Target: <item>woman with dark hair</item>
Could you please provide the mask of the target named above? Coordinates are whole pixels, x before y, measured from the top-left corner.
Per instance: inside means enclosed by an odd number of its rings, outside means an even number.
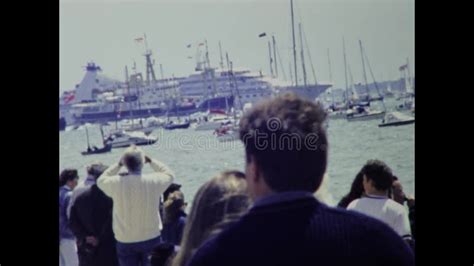
[[[343,197],[340,201],[337,206],[341,208],[347,208],[347,207],[352,201],[356,199],[361,198],[364,193],[363,180],[363,175],[362,171],[359,171],[352,183],[351,188],[351,189],[348,194]]]

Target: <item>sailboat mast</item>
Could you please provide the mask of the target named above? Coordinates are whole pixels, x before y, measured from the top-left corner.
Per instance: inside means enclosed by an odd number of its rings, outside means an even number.
[[[234,79],[234,85],[236,89],[237,83],[236,85],[235,79],[232,68],[232,62],[229,62],[230,68],[230,73],[232,73],[233,81]],[[237,108],[233,108],[234,124],[237,120],[236,113],[236,111],[235,109]],[[237,90],[236,91],[237,93]]]
[[[377,93],[379,97],[379,99],[381,99],[384,111],[384,112],[386,111],[386,107],[384,103],[383,97],[380,91],[371,67],[370,64],[370,62],[366,53],[364,53],[366,58],[367,63],[369,68],[370,73],[374,83],[374,85],[376,89]]]
[[[302,67],[303,77],[304,85],[306,88],[307,84],[307,78],[305,65],[304,60],[304,50],[303,43],[302,32],[301,23],[299,23],[299,33],[300,37],[301,51],[301,59]]]
[[[353,97],[351,97],[355,100],[357,100],[359,98],[358,95],[356,88],[354,85],[354,82],[352,73],[349,64],[347,67],[349,74],[350,82],[350,86],[352,94]]]
[[[275,67],[275,76],[278,77],[278,69],[277,64],[276,49],[276,44],[275,37],[276,36],[272,35],[273,46],[273,50],[274,56],[273,55]]]
[[[292,69],[291,62],[289,62],[289,72],[291,84],[293,84],[293,80]]]
[[[347,64],[346,57],[345,44],[345,40],[343,36],[343,50],[344,66],[345,82],[345,86],[347,98],[346,100],[348,100],[349,92],[348,86],[347,71]]]
[[[206,55],[206,59],[207,67],[210,68],[210,62],[208,48],[207,40],[205,40]]]
[[[364,80],[367,94],[367,98],[368,96],[370,100],[370,94],[367,79],[365,67],[363,52],[363,49],[361,40],[359,40],[361,54],[362,64]]]
[[[310,51],[308,43],[306,36],[304,32],[304,28],[302,26],[301,29],[304,40],[305,45],[306,45],[308,57],[310,64],[312,73],[314,80],[314,85],[318,86],[317,78],[316,76],[314,67]]]
[[[329,78],[329,79],[331,83],[333,82],[332,77],[331,63],[330,58],[330,50],[328,47],[327,51],[328,59]],[[334,86],[332,86],[331,91],[331,96],[333,106],[335,104],[334,91]]]
[[[228,54],[226,51],[226,57],[227,71],[227,75],[228,84],[230,91],[231,94],[234,99],[234,106],[235,104],[235,98],[233,90],[233,86],[231,84],[230,70],[230,64]],[[227,97],[226,99],[226,106],[227,104]],[[241,100],[239,99],[238,99],[239,101]],[[235,107],[234,108],[235,110]]]
[[[269,61],[270,71],[271,77],[274,77],[273,68],[273,62],[272,58],[271,45],[270,41],[268,41],[269,57]]]
[[[85,123],[84,128],[85,126],[87,141],[88,149],[90,149],[89,136],[87,126]]]
[[[410,69],[409,66],[409,60],[407,56],[407,69],[408,81],[410,89],[409,91],[412,93],[413,93],[413,82]]]
[[[129,67],[125,66],[125,80],[127,84],[129,81],[128,68]]]
[[[294,70],[295,82],[295,86],[298,86],[297,71],[297,67],[296,48],[295,34],[294,23],[294,17],[293,4],[293,0],[290,0],[291,8],[291,13],[292,31],[293,50],[294,64]]]
[[[133,119],[133,104],[131,100],[130,87],[130,80],[128,74],[128,68],[129,67],[125,66],[125,74],[127,82],[126,82],[128,98],[129,98],[129,114]],[[136,75],[137,74],[133,75],[132,76],[136,82]],[[135,69],[137,68],[135,67],[134,67]],[[117,125],[116,126],[117,128]]]
[[[220,60],[220,68],[223,69],[224,69],[223,57],[222,52],[221,42],[219,40],[219,44]]]
[[[331,64],[330,57],[330,50],[328,47],[327,51],[328,59],[329,75],[329,79],[331,83],[333,81],[332,76]]]

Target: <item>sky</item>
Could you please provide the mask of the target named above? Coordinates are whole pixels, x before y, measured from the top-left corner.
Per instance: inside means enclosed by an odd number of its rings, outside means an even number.
[[[218,41],[222,44],[223,53],[227,52],[234,66],[269,73],[268,41],[271,35],[275,36],[284,69],[289,80],[289,65],[293,60],[290,9],[290,0],[153,0],[60,0],[60,91],[73,89],[82,79],[86,63],[92,61],[102,68],[104,75],[120,80],[125,80],[124,68],[127,64],[130,72],[135,61],[138,72],[145,72],[144,44],[133,41],[146,33],[148,48],[152,50],[157,79],[160,75],[159,64],[163,66],[164,76],[186,76],[194,71],[196,60],[187,58],[196,54],[196,45],[207,40],[211,65],[218,66],[220,61]],[[313,80],[308,52],[311,56],[318,82],[329,82],[331,73],[334,87],[345,87],[342,41],[345,39],[347,62],[350,67],[355,82],[363,82],[363,76],[359,43],[361,39],[376,81],[400,79],[398,68],[409,60],[412,76],[414,72],[414,0],[294,0],[298,74],[301,78],[300,44],[297,24],[301,22],[308,45],[304,47],[306,69],[309,81]],[[261,38],[257,36],[265,31],[268,36]],[[369,82],[373,79],[366,65]],[[328,48],[331,66],[329,71]],[[281,66],[279,62],[278,69],[281,76]]]

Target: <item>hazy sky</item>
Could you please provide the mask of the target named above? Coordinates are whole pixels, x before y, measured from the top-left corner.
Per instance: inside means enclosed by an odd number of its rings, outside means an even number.
[[[71,89],[80,81],[84,74],[83,66],[90,60],[101,66],[106,76],[124,80],[124,65],[131,67],[136,60],[138,71],[145,72],[144,45],[135,43],[134,39],[146,33],[149,47],[156,62],[155,71],[159,78],[159,62],[163,65],[165,76],[186,76],[194,70],[195,60],[187,58],[196,54],[195,44],[208,39],[211,65],[218,66],[219,59],[218,40],[222,42],[223,51],[229,51],[229,56],[235,67],[244,67],[269,73],[267,38],[257,38],[260,33],[275,34],[287,77],[289,72],[291,37],[289,0],[222,0],[218,1],[200,0],[144,0],[132,1],[108,0],[102,1],[60,0],[60,90]],[[329,47],[333,80],[337,87],[344,87],[344,70],[341,39],[345,37],[347,58],[356,82],[363,81],[360,51],[358,40],[362,41],[377,81],[400,78],[398,68],[409,58],[413,74],[414,70],[414,0],[295,0],[295,23],[302,21],[318,81],[329,81],[329,73],[327,51]],[[306,66],[308,78],[312,80],[310,63],[306,55]],[[297,33],[298,59],[299,65],[299,37]],[[193,43],[193,47],[189,50],[185,45]]]

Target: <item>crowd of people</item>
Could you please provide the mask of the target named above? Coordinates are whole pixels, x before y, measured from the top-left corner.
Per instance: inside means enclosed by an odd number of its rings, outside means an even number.
[[[155,265],[171,266],[232,265],[414,265],[414,198],[405,195],[400,180],[385,163],[379,160],[370,160],[361,169],[353,181],[350,192],[340,201],[337,207],[331,207],[325,202],[327,177],[328,143],[324,125],[326,114],[320,105],[300,98],[291,93],[261,102],[245,113],[240,121],[239,134],[245,148],[245,171],[225,170],[210,179],[200,187],[187,214],[185,196],[176,182],[174,172],[164,163],[150,157],[137,147],[127,148],[117,163],[107,166],[97,163],[88,166],[85,182],[78,185],[79,175],[77,169],[64,169],[60,175],[59,200],[59,239],[60,265],[118,265],[122,266]],[[291,134],[296,140],[305,140],[303,145],[290,145],[291,141],[282,141],[282,145],[262,145],[258,136],[264,134],[273,140]],[[147,164],[153,172],[147,174],[141,172]],[[280,121],[276,127],[270,121]]]

